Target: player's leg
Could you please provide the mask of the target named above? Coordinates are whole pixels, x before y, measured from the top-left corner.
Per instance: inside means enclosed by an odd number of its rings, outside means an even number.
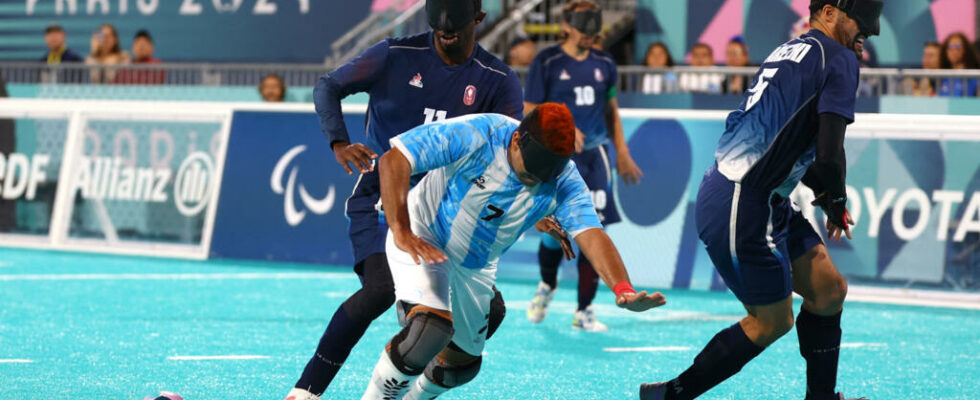
[[[355,270],[363,286],[349,298],[336,310],[318,344],[316,351],[305,367],[291,394],[301,399],[305,396],[319,396],[324,392],[372,321],[385,312],[394,302],[394,286],[384,249],[384,240],[387,229],[379,217],[376,207],[378,200],[378,174],[373,172],[361,176],[346,207],[350,221],[349,231],[355,254]]]
[[[410,255],[396,247],[389,233],[386,247],[393,279],[396,283],[395,292],[399,305],[404,312],[403,329],[390,340],[373,371],[371,380],[362,399],[402,398],[433,358],[449,344],[453,337],[454,331],[450,302],[451,266],[448,262],[434,265],[416,264]]]
[[[589,189],[592,193],[593,203],[603,225],[608,226],[621,220],[613,198],[612,181],[612,170],[606,147],[602,146],[583,152],[576,157],[576,164]],[[573,328],[595,332],[608,331],[607,326],[597,320],[591,306],[597,292],[600,278],[586,255],[580,253],[578,259],[578,306],[573,321]]]
[[[534,323],[540,322],[545,318],[548,305],[556,293],[558,281],[557,279],[559,267],[563,259],[563,253],[560,243],[549,235],[542,235],[542,239],[538,251],[538,259],[540,268],[541,280],[529,305],[527,311],[527,316],[528,320]]]
[[[789,252],[793,259],[792,267],[794,291],[802,296],[804,300],[796,320],[797,332],[801,354],[807,363],[807,390],[806,399],[837,399],[836,390],[836,381],[841,332],[840,324],[843,305],[847,290],[847,281],[837,270],[818,234],[814,231],[812,227],[798,212],[794,212],[790,224]]]
[[[693,399],[736,373],[770,344],[790,330],[793,326],[790,268],[789,261],[780,255],[786,254],[785,227],[770,225],[768,193],[745,189],[729,181],[719,174],[709,172],[702,183],[697,200],[696,223],[709,255],[726,284],[745,306],[749,314],[740,321],[716,334],[696,357],[692,365],[672,381],[641,385],[641,399]]]
[[[406,395],[405,399],[432,399],[475,378],[481,368],[484,343],[496,330],[502,319],[503,300],[493,285],[496,267],[474,270],[458,267],[453,275],[453,289],[452,304],[455,330],[452,343],[431,361],[426,367],[424,374],[416,382]]]

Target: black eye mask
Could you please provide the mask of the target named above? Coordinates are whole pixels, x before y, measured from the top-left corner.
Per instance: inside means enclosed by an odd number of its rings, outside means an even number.
[[[452,32],[458,32],[475,20],[478,10],[474,10],[474,3],[469,0],[427,0],[425,7],[429,25],[436,30]]]
[[[845,10],[849,17],[856,21],[861,32],[866,38],[874,35],[879,35],[880,29],[879,18],[883,9],[883,2],[875,0],[868,1],[857,1],[852,4],[849,10]]]
[[[525,169],[537,178],[541,182],[546,182],[554,178],[562,172],[571,157],[564,157],[553,153],[535,140],[529,132],[523,131],[518,140],[518,146],[520,147]]]
[[[567,23],[574,28],[587,35],[594,36],[600,33],[602,29],[602,15],[600,10],[588,10],[584,11],[573,11],[565,13],[564,18]]]

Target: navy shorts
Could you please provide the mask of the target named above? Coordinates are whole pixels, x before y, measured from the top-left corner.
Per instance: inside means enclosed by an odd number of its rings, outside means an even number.
[[[576,164],[578,171],[582,177],[591,193],[594,205],[601,223],[607,225],[621,221],[613,196],[612,183],[612,170],[606,148],[602,145],[593,149],[586,150],[581,153],[573,155],[572,159]]]
[[[345,210],[348,221],[348,231],[354,255],[355,265],[359,263],[371,255],[377,253],[385,253],[385,242],[388,228],[385,220],[380,211],[380,186],[379,175],[376,167],[375,170],[360,175],[352,193],[346,202]]]
[[[789,297],[792,291],[791,262],[823,242],[810,223],[793,206],[791,201],[769,191],[742,186],[729,180],[712,166],[705,174],[698,192],[695,217],[699,236],[706,246],[708,254],[727,285],[741,302],[747,305],[763,305],[775,303]]]

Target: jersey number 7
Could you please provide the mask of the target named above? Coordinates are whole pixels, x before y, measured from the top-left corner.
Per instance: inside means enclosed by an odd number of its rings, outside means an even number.
[[[745,111],[748,111],[760,100],[763,93],[770,83],[766,80],[772,78],[777,72],[779,68],[766,68],[760,75],[755,85],[747,91],[752,94],[747,98]]]

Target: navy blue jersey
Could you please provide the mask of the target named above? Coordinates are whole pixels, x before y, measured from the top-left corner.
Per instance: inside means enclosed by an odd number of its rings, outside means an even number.
[[[546,102],[564,103],[570,110],[574,118],[575,124],[585,135],[585,149],[594,149],[609,140],[605,122],[605,113],[608,100],[615,97],[615,87],[617,79],[617,71],[615,63],[607,53],[591,49],[586,59],[579,61],[565,53],[558,44],[542,50],[532,62],[526,82],[525,101],[540,104]]]
[[[859,72],[858,61],[854,52],[817,30],[811,31],[782,45],[772,52],[761,66],[752,85],[738,109],[729,114],[726,123],[726,130],[719,142],[715,156],[719,171],[731,181],[740,182],[743,186],[767,190],[786,196],[794,189],[814,159],[818,116],[822,113],[835,113],[853,123]]]
[[[389,139],[421,124],[473,113],[500,113],[520,120],[523,115],[522,95],[519,78],[512,70],[477,44],[470,59],[457,66],[448,66],[439,56],[433,46],[432,32],[402,38],[389,38],[374,45],[357,58],[322,77],[314,90],[314,100],[322,128],[331,142],[350,140],[340,112],[340,99],[356,92],[368,92],[370,96],[366,125],[367,146],[380,155],[390,149]]]

